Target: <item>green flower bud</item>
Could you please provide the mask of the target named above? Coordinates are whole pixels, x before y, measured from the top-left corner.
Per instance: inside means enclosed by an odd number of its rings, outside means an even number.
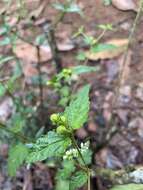
[[[63,73],[66,77],[67,76],[72,74],[72,70],[70,69],[63,69]]]
[[[64,125],[59,125],[61,126],[57,127],[56,132],[59,134],[63,134],[63,135],[68,133],[68,131]]]
[[[59,115],[57,114],[53,114],[50,116],[50,120],[55,123],[56,122],[58,121],[59,117]]]
[[[60,118],[63,123],[65,124],[66,122],[66,117],[65,116],[61,116]]]
[[[45,83],[49,86],[54,84],[53,83],[50,79],[49,81],[46,82],[48,83]]]

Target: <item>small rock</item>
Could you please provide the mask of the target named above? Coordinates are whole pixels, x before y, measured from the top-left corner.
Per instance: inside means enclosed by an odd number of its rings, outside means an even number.
[[[112,2],[113,6],[120,10],[125,11],[134,10],[132,11],[137,11],[137,9],[136,5],[133,0],[112,0]]]

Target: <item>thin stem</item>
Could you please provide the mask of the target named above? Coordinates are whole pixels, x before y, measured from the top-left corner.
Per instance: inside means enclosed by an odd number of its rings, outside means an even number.
[[[40,102],[40,106],[43,107],[43,92],[42,77],[42,73],[40,63],[41,63],[40,50],[39,46],[35,47],[37,48],[37,65],[38,75],[39,79],[38,77],[39,81],[39,90]]]
[[[85,171],[86,171],[88,178],[87,184],[88,186],[88,190],[92,189],[90,187],[90,170],[87,166],[84,159],[78,146],[74,136],[72,132],[71,136],[72,142],[74,146],[77,150],[81,159],[83,162],[85,166],[84,169],[81,165],[81,168]]]
[[[72,138],[72,142],[74,146],[77,150],[79,154],[79,155],[81,158],[85,166],[86,166],[86,164],[80,150],[76,142],[74,135],[72,133],[71,140]]]
[[[88,171],[88,190],[92,190],[91,189],[90,176],[91,175],[89,169]]]
[[[105,34],[107,30],[105,29],[104,29],[101,34],[100,34],[96,40],[96,43],[98,43],[102,38]]]
[[[27,137],[20,133],[14,133],[12,130],[8,129],[8,128],[5,124],[1,123],[0,124],[0,129],[1,129],[7,132],[12,134],[13,136],[17,137],[20,141],[24,143],[31,142],[31,139],[28,139]]]
[[[136,30],[137,24],[141,14],[143,7],[143,0],[140,0],[140,4],[139,7],[138,12],[134,21],[133,26],[130,33],[129,37],[129,41],[125,52],[124,55],[123,65],[121,70],[119,74],[118,81],[119,81],[117,87],[116,91],[115,92],[115,98],[113,100],[113,105],[117,102],[118,98],[120,93],[119,93],[121,85],[122,85],[122,79],[124,71],[125,65],[126,67],[127,60],[129,49],[129,47],[131,43],[133,37]]]

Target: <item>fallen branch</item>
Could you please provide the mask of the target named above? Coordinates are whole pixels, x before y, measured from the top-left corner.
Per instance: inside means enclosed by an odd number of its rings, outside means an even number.
[[[111,184],[121,184],[136,183],[138,184],[143,183],[143,167],[141,166],[129,166],[124,169],[118,170],[115,170],[117,171],[111,169],[101,168],[96,168],[93,173],[93,176],[97,176],[110,181],[113,183]]]

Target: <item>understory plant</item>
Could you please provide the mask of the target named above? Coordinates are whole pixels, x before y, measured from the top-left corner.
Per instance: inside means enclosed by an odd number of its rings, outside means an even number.
[[[88,185],[88,190],[90,190],[90,181],[91,171],[89,167],[91,160],[92,152],[90,149],[90,142],[88,141],[80,143],[78,141],[75,137],[75,131],[83,126],[86,121],[87,121],[90,104],[89,99],[89,94],[90,86],[86,85],[78,92],[74,98],[62,113],[55,113],[51,115],[50,119],[53,126],[53,130],[49,131],[46,135],[42,135],[41,137],[36,139],[37,142],[19,143],[12,147],[9,153],[8,166],[9,172],[11,176],[15,175],[17,169],[24,163],[30,167],[34,163],[45,160],[51,159],[55,160],[55,162],[59,167],[56,177],[57,183],[56,189],[59,190],[63,189],[66,190],[74,190],[79,188],[87,183]]]

